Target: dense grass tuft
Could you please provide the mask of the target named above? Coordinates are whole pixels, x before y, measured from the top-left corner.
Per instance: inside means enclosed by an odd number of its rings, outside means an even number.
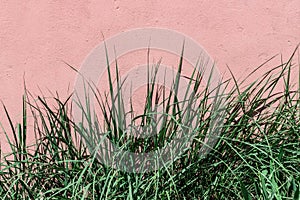
[[[242,83],[233,78],[220,84],[225,88],[222,99],[226,104],[224,110],[224,121],[214,142],[205,144],[204,140],[208,138],[209,128],[215,118],[213,110],[216,102],[209,98],[213,88],[202,87],[202,72],[193,72],[190,77],[186,77],[189,83],[184,100],[180,102],[177,96],[178,90],[183,62],[182,57],[170,92],[154,84],[160,63],[153,67],[153,73],[148,73],[147,95],[143,114],[136,115],[133,109],[126,113],[121,89],[123,84],[118,74],[118,66],[116,63],[116,79],[117,89],[114,89],[110,65],[108,71],[110,88],[108,93],[100,93],[94,85],[89,83],[101,112],[102,120],[86,105],[81,102],[75,104],[82,107],[82,124],[75,123],[72,114],[72,95],[64,101],[58,98],[54,98],[55,105],[50,104],[46,98],[40,97],[36,100],[26,89],[23,101],[23,121],[15,125],[4,105],[4,109],[11,127],[10,131],[4,130],[11,148],[11,154],[1,157],[0,188],[1,199],[294,199],[299,200],[300,176],[300,108],[299,89],[292,85],[291,74],[295,66],[292,62],[295,56],[295,52],[288,61],[277,66],[243,88],[238,86]],[[179,135],[180,130],[193,132],[192,142],[173,162],[163,163],[159,169],[142,173],[129,172],[122,168],[115,169],[100,162],[98,143],[102,144],[99,132],[123,150],[138,153],[150,152],[162,148]],[[127,133],[130,126],[157,133],[146,138],[137,138]],[[36,134],[36,144],[28,145],[27,134]],[[33,116],[33,129],[28,129],[28,116]],[[130,125],[124,122],[125,115],[130,117]],[[158,113],[158,105],[162,107],[163,113]],[[205,148],[208,155],[199,154]],[[228,88],[229,83],[235,84],[232,89]],[[131,164],[126,157],[123,163]],[[280,92],[277,88],[283,88]]]

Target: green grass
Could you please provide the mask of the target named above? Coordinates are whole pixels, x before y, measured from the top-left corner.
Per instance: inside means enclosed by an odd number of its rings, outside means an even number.
[[[177,73],[170,92],[155,84],[159,63],[151,69],[149,65],[147,95],[143,114],[136,115],[132,106],[130,112],[125,112],[122,90],[123,83],[118,74],[118,63],[115,67],[117,89],[113,88],[112,67],[108,68],[109,83],[110,87],[108,93],[100,93],[92,82],[85,86],[91,88],[104,120],[100,122],[88,103],[81,102],[72,102],[72,95],[65,100],[53,96],[54,103],[43,97],[36,98],[25,89],[23,100],[23,120],[15,126],[5,106],[4,107],[11,130],[4,130],[11,148],[11,154],[1,157],[0,188],[1,199],[294,199],[299,200],[300,170],[300,109],[299,88],[295,88],[291,80],[291,74],[300,67],[293,63],[296,57],[297,48],[291,58],[262,75],[259,79],[241,88],[242,81],[237,81],[234,76],[220,84],[227,90],[222,91],[222,101],[227,103],[223,111],[224,121],[210,147],[205,146],[204,140],[209,136],[210,125],[217,119],[214,110],[216,104],[210,99],[211,93],[215,88],[201,87],[203,72],[194,71],[187,79],[190,83],[186,91],[178,91],[183,65],[183,54],[180,59]],[[106,164],[125,164],[118,169],[104,164],[106,160],[97,154],[106,143],[99,138],[99,133],[105,135],[113,144],[125,151],[139,153],[151,152],[164,147],[178,136],[183,136],[182,132],[192,131],[194,136],[188,148],[180,146],[182,154],[177,155],[174,162],[157,163],[155,159],[151,164],[160,164],[157,170],[138,173],[123,166],[130,166],[133,158],[126,154],[126,159],[118,158],[115,162]],[[153,136],[146,138],[136,138],[127,133],[129,126],[157,133]],[[82,108],[82,124],[75,123],[71,113],[74,104]],[[30,146],[26,139],[28,134],[36,136],[36,143]],[[185,92],[185,98],[181,102],[177,97],[178,92]],[[125,115],[131,119],[131,124],[124,123]],[[163,113],[157,113],[158,106],[163,107]],[[29,124],[29,116],[33,116],[33,124]],[[199,152],[210,149],[205,156]],[[140,170],[146,169],[147,165],[140,165]],[[233,83],[234,87],[229,89],[229,83]],[[158,114],[162,117],[157,119]]]

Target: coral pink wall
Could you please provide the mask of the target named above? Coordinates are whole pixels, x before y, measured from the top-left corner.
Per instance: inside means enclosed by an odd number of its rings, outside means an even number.
[[[123,31],[134,28],[149,27],[161,27],[176,30],[191,37],[204,47],[217,63],[222,72],[228,65],[236,75],[241,76],[260,64],[264,61],[277,53],[281,53],[288,57],[300,41],[300,0],[227,0],[219,1],[197,0],[75,0],[56,1],[52,0],[33,1],[29,0],[0,0],[0,98],[6,105],[16,121],[21,120],[21,96],[23,92],[23,76],[30,91],[38,91],[38,87],[45,92],[48,88],[52,91],[57,91],[63,96],[67,94],[68,86],[74,84],[76,74],[65,65],[62,60],[78,68],[91,50],[102,41],[102,32],[107,38]],[[2,108],[0,108],[0,121],[7,123]]]

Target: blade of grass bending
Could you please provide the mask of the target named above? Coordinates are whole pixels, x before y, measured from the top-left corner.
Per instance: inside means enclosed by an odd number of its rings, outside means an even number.
[[[227,66],[227,67],[231,75],[231,76],[233,79],[235,86],[236,91],[237,89],[238,94],[239,102],[241,106],[241,108],[243,112],[244,115],[246,113],[244,101],[244,96],[242,96],[240,91],[238,83],[236,79],[228,65]],[[247,96],[246,97],[247,99]]]
[[[183,63],[184,53],[185,41],[183,41],[182,49],[179,62],[178,69],[177,74],[176,72],[176,77],[174,85],[174,93],[173,106],[173,110],[172,112],[173,116],[176,116],[176,106],[178,111],[179,117],[179,122],[181,122],[181,116],[180,109],[178,103],[178,91],[180,82],[181,72],[182,74]]]
[[[280,79],[281,78],[282,78],[286,70],[292,61],[292,60],[295,55],[297,51],[297,49],[295,49],[292,54],[288,60],[284,65],[282,69],[279,74],[269,86],[267,89],[270,89],[268,96],[270,96],[274,90],[276,86]]]
[[[246,80],[248,80],[248,78],[261,68],[266,64],[272,60],[279,55],[277,54],[268,59],[256,68],[245,77],[241,82],[242,85]]]
[[[7,118],[9,122],[9,124],[11,128],[13,135],[15,144],[18,150],[20,149],[20,146],[18,141],[17,136],[15,129],[13,125],[13,123],[9,114],[6,107],[2,101],[1,102],[3,107]]]

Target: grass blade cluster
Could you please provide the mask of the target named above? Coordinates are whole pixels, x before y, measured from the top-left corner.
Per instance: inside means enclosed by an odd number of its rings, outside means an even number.
[[[5,199],[295,199],[299,199],[300,177],[300,109],[299,88],[295,88],[290,77],[298,67],[294,64],[297,49],[288,61],[275,67],[242,89],[239,85],[248,80],[238,82],[232,74],[232,79],[220,83],[226,90],[221,92],[226,105],[222,111],[224,118],[212,143],[207,143],[211,124],[217,119],[214,109],[217,102],[210,95],[215,88],[203,87],[203,72],[194,71],[189,77],[182,74],[183,62],[183,53],[179,62],[178,70],[170,90],[156,84],[160,63],[152,67],[148,65],[148,82],[143,114],[135,114],[132,102],[128,112],[124,103],[122,88],[125,82],[120,78],[117,60],[115,66],[116,80],[112,78],[112,69],[108,62],[109,92],[101,93],[94,84],[88,83],[99,107],[102,120],[87,102],[76,102],[82,109],[82,123],[78,124],[73,121],[71,96],[63,101],[57,96],[52,99],[51,103],[44,97],[34,98],[26,89],[23,101],[23,113],[22,122],[15,125],[4,105],[4,109],[11,129],[5,130],[11,153],[1,157],[0,186],[0,198]],[[186,138],[186,142],[175,151],[165,152],[175,158],[170,162],[142,160],[137,168],[141,170],[153,165],[157,168],[142,173],[123,168],[141,161],[132,155],[152,152],[162,149],[174,140],[184,137],[188,131],[193,137]],[[102,149],[110,149],[112,144],[128,154],[117,154],[112,158]],[[188,81],[188,86],[185,91],[179,91],[181,77]],[[36,144],[28,145],[27,134],[36,136]],[[134,137],[134,133],[151,133],[150,137]],[[33,128],[29,130],[28,117],[33,117]],[[183,99],[178,98],[178,92],[184,92]],[[228,83],[233,83],[234,87],[230,89]],[[116,81],[116,89],[112,83]],[[129,117],[129,123],[124,119]]]

